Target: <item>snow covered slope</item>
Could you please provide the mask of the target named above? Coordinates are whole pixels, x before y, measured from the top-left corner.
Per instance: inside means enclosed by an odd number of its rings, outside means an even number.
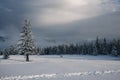
[[[25,62],[25,60],[24,56],[10,56],[10,59],[6,60],[0,60],[0,80],[120,80],[120,57],[102,56],[90,56],[72,55],[63,55],[63,58],[57,55],[52,55],[50,56],[30,56],[30,62]]]

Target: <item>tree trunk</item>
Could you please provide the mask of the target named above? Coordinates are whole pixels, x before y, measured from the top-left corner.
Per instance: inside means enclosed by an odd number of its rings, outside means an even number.
[[[26,54],[26,61],[29,61],[29,54]]]

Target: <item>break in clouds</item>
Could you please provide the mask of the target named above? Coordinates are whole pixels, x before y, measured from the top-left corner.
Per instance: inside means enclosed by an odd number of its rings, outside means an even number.
[[[117,0],[59,0],[55,1],[57,0],[52,0],[52,3],[51,1],[49,2],[50,1],[43,2],[43,3],[45,7],[42,9],[37,11],[37,13],[31,12],[35,14],[34,18],[37,20],[35,21],[44,25],[48,25],[61,24],[69,23],[74,21],[86,19],[95,17],[106,14],[114,12],[119,11],[120,5]],[[34,5],[33,10],[37,7],[34,6],[36,6],[40,7],[42,5],[38,3],[41,1],[37,1],[33,3],[31,3],[31,4],[33,7]]]
[[[2,42],[3,45],[9,42],[9,44],[16,43],[18,43],[17,42],[19,38],[19,34],[24,24],[24,19],[28,16],[31,22],[31,26],[34,34],[33,34],[37,44],[42,45],[40,46],[46,45],[50,45],[53,43],[61,43],[78,42],[84,40],[93,40],[97,37],[95,36],[99,36],[102,38],[106,37],[107,38],[118,38],[120,34],[119,29],[120,31],[120,0],[19,0],[0,0],[0,36],[1,36],[5,37],[6,41],[7,42]]]

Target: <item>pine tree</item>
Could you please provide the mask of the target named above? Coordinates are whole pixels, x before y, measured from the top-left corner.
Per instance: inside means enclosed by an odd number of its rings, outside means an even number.
[[[107,43],[105,37],[103,41],[105,41],[103,43],[103,47],[102,45],[103,52],[102,52],[105,56],[107,53]]]
[[[10,55],[14,55],[15,53],[15,49],[13,45],[10,45],[9,52]]]
[[[101,53],[100,48],[100,42],[98,36],[97,36],[95,44],[96,52],[95,50],[96,54],[96,55]]]
[[[2,53],[3,53],[3,59],[8,59],[9,57],[9,55],[6,49],[4,49]]]
[[[94,47],[93,54],[95,56],[99,55],[98,54],[97,49],[98,48]]]
[[[112,51],[113,52],[111,52],[113,56],[118,56],[116,47],[114,46],[113,45]]]
[[[120,40],[118,40],[116,44],[117,52],[120,57]]]
[[[0,55],[2,55],[2,51],[0,51]]]
[[[22,30],[20,37],[21,35],[21,38],[18,43],[18,53],[20,54],[24,54],[26,57],[26,61],[29,61],[29,55],[31,54],[35,54],[35,50],[37,50],[35,48],[34,41],[32,37],[32,31],[31,33],[30,23],[29,19],[25,19],[25,24],[23,28],[23,32]]]

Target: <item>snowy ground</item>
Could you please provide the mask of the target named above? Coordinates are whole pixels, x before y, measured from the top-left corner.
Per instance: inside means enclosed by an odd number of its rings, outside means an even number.
[[[0,59],[0,80],[120,80],[120,57],[102,56],[91,56],[85,55],[87,56],[75,55],[64,55],[63,58],[61,58],[57,55],[52,55],[48,56],[30,56],[30,62],[25,62],[25,60],[24,56],[10,56],[10,59],[6,60]]]

